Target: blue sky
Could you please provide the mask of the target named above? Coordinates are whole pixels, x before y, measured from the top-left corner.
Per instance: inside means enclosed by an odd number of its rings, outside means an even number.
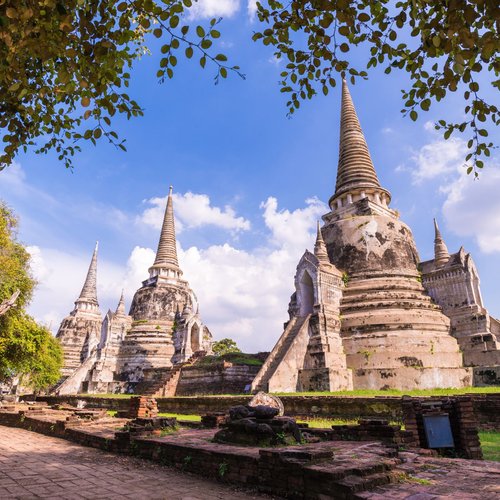
[[[20,155],[16,164],[0,174],[0,196],[21,216],[20,239],[31,248],[39,285],[30,311],[56,331],[61,318],[69,312],[80,290],[95,241],[100,240],[98,288],[102,312],[115,307],[123,286],[129,303],[151,263],[168,186],[174,184],[181,266],[199,298],[202,316],[216,338],[231,336],[247,351],[270,350],[280,333],[286,314],[296,264],[306,247],[312,248],[315,221],[327,211],[326,204],[334,189],[338,149],[340,89],[306,102],[291,120],[286,117],[285,97],[278,91],[281,64],[274,60],[270,49],[250,41],[256,23],[249,18],[245,2],[204,0],[197,15],[223,14],[221,50],[248,75],[246,81],[234,76],[216,86],[213,82],[214,68],[200,69],[196,61],[179,63],[175,78],[160,86],[155,77],[159,56],[158,44],[135,68],[130,93],[146,109],[144,118],[116,121],[116,128],[127,141],[127,154],[106,144],[84,145],[72,171],[68,171],[52,156]],[[350,88],[381,184],[392,192],[392,205],[413,231],[422,261],[433,257],[433,217],[437,217],[451,253],[462,245],[472,254],[480,273],[484,301],[492,314],[500,318],[500,196],[500,162],[494,157],[478,182],[463,174],[464,142],[459,138],[444,142],[430,124],[440,118],[461,119],[459,95],[433,108],[415,123],[402,117],[400,91],[407,82],[405,74],[386,75],[377,70],[369,79]],[[364,57],[359,50],[353,57]]]

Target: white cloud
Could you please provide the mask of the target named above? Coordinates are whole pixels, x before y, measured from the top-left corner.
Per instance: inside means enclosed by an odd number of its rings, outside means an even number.
[[[306,206],[293,211],[279,210],[277,200],[271,197],[261,204],[264,221],[269,231],[261,247],[250,250],[237,249],[228,244],[211,246],[205,249],[193,247],[180,251],[179,258],[186,277],[197,294],[203,319],[216,338],[231,337],[246,351],[271,350],[282,331],[283,322],[288,320],[287,307],[292,292],[295,269],[300,257],[306,248],[313,249],[316,221],[326,210],[326,206],[314,198],[306,200]]]
[[[127,231],[130,223],[130,217],[119,209],[109,204],[97,202],[91,198],[64,193],[56,198],[35,187],[30,183],[24,170],[19,163],[15,163],[0,172],[0,196],[10,201],[20,201],[28,207],[36,207],[37,212],[43,212],[57,220],[70,218],[74,220],[87,221],[108,227],[118,231]]]
[[[441,139],[437,139],[432,142],[425,145],[411,155],[411,159],[416,167],[412,171],[413,183],[418,184],[425,180],[431,179],[449,174],[454,174],[458,168],[464,164],[464,158],[467,150],[465,142],[461,139],[457,138],[451,138],[447,140]]]
[[[253,21],[255,19],[257,10],[257,0],[248,0],[247,5],[247,12],[250,19],[251,20]]]
[[[404,165],[396,167],[395,172],[410,171],[414,182],[419,184],[425,181],[431,180],[439,186],[439,190],[445,197],[442,209],[448,228],[458,236],[471,238],[475,240],[482,252],[489,253],[500,251],[500,199],[497,194],[500,190],[500,164],[497,159],[493,159],[488,162],[486,167],[480,174],[479,179],[475,179],[473,175],[467,175],[464,160],[467,149],[465,141],[459,138],[451,138],[447,140],[436,139],[422,147],[411,156],[415,168]],[[428,121],[424,126],[425,130],[432,133],[435,138],[434,125]]]
[[[455,177],[457,170],[463,168],[464,164],[464,160],[467,150],[465,141],[458,137],[451,137],[447,140],[443,139],[435,129],[434,124],[429,121],[423,125],[423,129],[430,135],[431,141],[416,150],[411,150],[409,154],[409,161],[396,166],[395,173],[410,171],[413,184],[420,184],[425,181],[442,177]],[[382,132],[388,134],[390,129],[383,129]]]
[[[328,211],[327,206],[316,197],[310,198],[306,200],[306,207],[292,212],[288,210],[278,210],[278,203],[277,198],[270,197],[260,205],[264,212],[263,216],[267,227],[271,230],[271,240],[275,244],[290,247],[296,247],[304,249],[310,240],[309,230],[314,226],[316,220],[319,220],[320,216]]]
[[[467,237],[473,237],[482,251],[486,253],[500,252],[500,198],[498,194],[500,190],[500,164],[490,164],[481,173],[479,179],[475,180],[472,176],[462,172],[457,179],[445,189],[447,196],[443,206],[443,211],[448,227],[457,235]]]
[[[26,174],[22,167],[19,163],[13,163],[13,164],[1,171],[0,172],[0,194],[3,198],[7,194],[11,197],[15,197],[21,199],[37,200],[40,204],[46,210],[55,206],[60,205],[56,199],[42,191],[37,189],[29,184],[27,181]],[[5,188],[7,193],[2,193]]]
[[[179,234],[185,228],[195,228],[210,225],[236,232],[249,230],[251,226],[248,220],[240,216],[236,216],[236,213],[232,207],[227,205],[222,209],[218,207],[211,206],[210,199],[206,194],[196,194],[188,192],[181,195],[182,194],[173,193],[174,208],[176,219],[176,229]],[[144,210],[138,220],[157,229],[161,228],[167,197],[162,198],[152,198],[146,201],[151,207]]]
[[[240,9],[240,0],[198,0],[189,10],[189,17],[192,19],[208,18],[218,16],[231,17]]]

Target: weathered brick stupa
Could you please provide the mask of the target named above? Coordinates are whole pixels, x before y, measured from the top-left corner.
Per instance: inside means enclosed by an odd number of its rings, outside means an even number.
[[[184,362],[195,353],[201,351],[210,351],[212,337],[207,327],[203,325],[199,316],[197,299],[188,282],[182,278],[183,273],[178,264],[172,191],[170,188],[155,261],[149,270],[149,277],[135,293],[129,313],[133,320],[131,328],[123,340],[119,353],[118,373],[129,382],[140,382],[144,377],[146,370],[166,369],[172,366],[174,362]],[[154,373],[149,372],[154,379]]]
[[[59,394],[133,392],[137,389],[146,392],[163,387],[175,375],[179,376],[179,367],[191,360],[211,352],[211,334],[201,320],[195,295],[187,281],[183,280],[177,257],[172,193],[170,189],[155,261],[149,270],[150,276],[134,296],[129,315],[125,311],[123,292],[115,312],[109,310],[103,321],[98,307],[96,287],[97,249],[94,254],[84,287],[73,312],[63,320],[58,336],[62,342],[65,355],[64,378],[53,391]]]
[[[317,329],[311,321],[313,315],[323,310],[324,319],[319,318],[327,338],[338,338],[338,323],[340,319],[340,334],[348,368],[352,370],[352,382],[354,389],[405,389],[448,387],[462,387],[471,385],[471,369],[463,369],[462,356],[457,341],[450,333],[450,321],[424,290],[418,267],[419,259],[411,231],[389,206],[392,196],[380,184],[345,80],[342,87],[342,99],[339,159],[335,192],[329,202],[331,211],[323,217],[325,224],[321,232],[326,245],[329,263],[337,269],[331,275],[341,276],[326,295],[318,293],[323,280],[311,284],[311,275],[300,278],[301,263],[298,268],[299,282],[296,277],[296,308],[292,297],[288,327],[300,324],[307,313],[311,315],[307,329],[309,337],[306,357],[298,352],[299,377],[307,369],[321,370],[317,363],[311,366],[310,361],[317,348]],[[299,338],[287,336],[285,331],[270,356],[275,360],[270,370],[276,372],[292,357]],[[303,390],[306,386],[311,390],[316,382],[317,390],[336,389],[335,380],[310,376],[310,384],[298,383],[295,389],[287,384],[270,384],[269,390]],[[334,365],[325,357],[324,367],[343,370],[340,345],[334,344]],[[340,308],[325,307],[335,295],[341,294]],[[340,377],[341,384],[348,384],[345,369]],[[333,352],[331,346],[324,352]]]
[[[64,354],[64,364],[61,373],[63,379],[71,375],[89,355],[92,350],[96,347],[99,341],[102,319],[97,298],[96,280],[97,278],[97,259],[98,243],[95,247],[85,281],[79,297],[75,302],[75,306],[68,316],[63,319],[56,336],[59,340],[62,346]]]

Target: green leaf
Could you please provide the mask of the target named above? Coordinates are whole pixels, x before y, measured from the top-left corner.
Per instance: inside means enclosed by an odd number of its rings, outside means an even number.
[[[205,31],[203,27],[199,26],[196,27],[196,32],[198,36],[198,37],[202,38],[205,37]]]
[[[169,24],[172,29],[175,29],[178,25],[180,20],[179,16],[175,15],[170,18]]]
[[[420,107],[425,111],[428,111],[430,107],[431,103],[430,99],[425,99],[420,103]]]

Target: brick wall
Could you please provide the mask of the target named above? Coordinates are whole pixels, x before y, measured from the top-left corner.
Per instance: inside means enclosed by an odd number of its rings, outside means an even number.
[[[472,398],[468,396],[457,396],[459,397],[435,398],[403,398],[403,419],[407,432],[410,436],[407,441],[408,445],[427,448],[428,446],[424,425],[424,416],[429,415],[448,415],[456,453],[468,459],[482,459],[482,453],[479,440],[477,425]]]
[[[287,416],[300,417],[308,417],[353,419],[378,417],[396,421],[402,421],[403,414],[402,403],[403,399],[399,397],[374,397],[370,398],[360,397],[326,396],[281,396]],[[228,410],[232,406],[248,403],[252,396],[199,396],[195,397],[183,397],[161,398],[157,399],[159,411],[186,414],[201,414],[224,411]],[[500,430],[500,394],[474,394],[470,395],[474,409],[474,414],[480,429],[491,430]],[[37,398],[41,401],[46,401],[50,404],[65,403],[76,405],[77,400],[85,400],[89,408],[106,408],[112,410],[128,410],[129,401],[125,398],[101,398],[93,396],[65,396],[57,397],[46,396]]]

